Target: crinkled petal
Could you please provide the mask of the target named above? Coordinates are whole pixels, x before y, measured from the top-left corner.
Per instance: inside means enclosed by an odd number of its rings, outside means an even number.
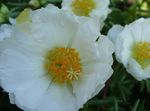
[[[97,53],[99,54],[99,58],[94,61],[85,62],[85,64],[83,64],[83,71],[81,77],[78,81],[74,81],[73,84],[73,91],[77,98],[78,107],[82,107],[85,102],[89,99],[96,95],[104,86],[106,81],[109,79],[113,72],[111,66],[113,62],[112,55],[112,54],[114,51],[114,47],[110,40],[106,37],[101,36],[97,44]]]
[[[6,38],[10,38],[12,33],[12,29],[11,25],[4,24],[0,26],[0,41],[4,40]]]
[[[127,68],[127,71],[135,78],[140,81],[145,79],[150,78],[150,73],[149,73],[150,71],[150,67],[147,68],[143,70],[139,64],[132,58],[130,58]]]
[[[97,51],[97,47],[96,40],[99,36],[100,34],[98,30],[97,28],[95,27],[97,26],[91,23],[93,22],[89,21],[87,21],[81,25],[80,26],[75,36],[70,43],[71,43],[71,47],[75,48],[80,54],[80,55],[82,62],[84,62],[90,60],[97,59],[99,56]],[[92,30],[95,29],[97,29],[97,30]],[[91,28],[86,28],[89,27]]]
[[[43,66],[42,68],[42,63],[41,59],[32,57],[29,57],[22,54],[15,50],[5,50],[5,51],[1,53],[0,60],[0,74],[1,84],[4,89],[9,92],[12,92],[33,82],[35,78],[39,77],[40,76],[44,75]]]
[[[98,93],[104,86],[107,79],[108,81],[108,78],[112,75],[112,71],[111,66],[107,64],[102,64],[98,63],[96,64],[89,64],[86,66],[84,66],[83,72],[79,80],[78,81],[74,81],[73,84],[73,91],[76,96],[77,100],[77,103],[79,108],[83,106],[83,104],[87,102],[87,100],[88,100],[97,94],[98,94]]]
[[[114,49],[115,51],[113,43],[108,39],[108,37],[101,35],[98,41],[98,45],[99,55],[100,56],[98,61],[101,63],[103,63],[107,64],[112,65],[113,62],[112,53],[114,53]]]
[[[48,7],[33,11],[31,14],[32,15],[32,19],[31,32],[33,36],[36,40],[40,41],[47,45],[47,47],[52,47],[61,46],[59,47],[63,46],[63,47],[68,45],[71,38],[75,35],[78,28],[78,23],[73,16],[71,16],[64,13],[66,12],[61,11],[57,8],[51,5],[48,6]],[[49,21],[53,21],[54,22],[49,22]]]
[[[131,53],[130,49],[131,49],[133,42],[134,44],[134,39],[132,37],[132,33],[129,29],[128,31],[129,26],[126,26],[122,32],[120,34],[117,40],[116,39],[115,47],[116,47],[115,51],[116,49],[115,53],[117,60],[121,62],[126,66],[128,62],[129,56],[130,58]]]
[[[2,87],[7,91],[8,91],[12,92],[18,88],[22,87],[28,83],[32,83],[33,79],[44,74],[45,73],[43,67],[43,53],[44,49],[43,47],[39,45],[39,43],[34,42],[33,38],[28,37],[21,33],[18,33],[20,32],[14,30],[12,36],[14,36],[0,43],[0,53],[1,51],[0,58],[0,78]]]
[[[51,82],[51,81],[46,75],[38,78],[35,78],[35,81],[31,84],[28,85],[28,86],[20,88],[20,89],[15,91],[14,93],[15,97],[15,103],[21,108],[25,110],[26,108],[26,107],[32,111],[36,111],[36,110],[38,106],[41,101],[40,101],[43,96],[44,96],[48,89],[49,85]]]
[[[1,42],[0,47],[0,52],[2,52],[8,49],[13,49],[17,50],[17,51],[22,53],[28,56],[31,56],[40,57],[44,56],[45,53],[43,52],[47,51],[45,44],[43,44],[40,42],[35,40],[32,36],[28,36],[24,33],[20,32],[19,30],[14,28],[13,30],[12,37],[8,39],[4,40],[6,41]]]
[[[15,104],[15,95],[13,93],[9,93],[9,99],[11,104]]]
[[[109,30],[108,35],[109,38],[114,44],[118,36],[122,31],[124,27],[120,25],[115,25]]]
[[[96,4],[97,9],[96,7],[95,11],[94,9],[90,15],[93,17],[96,17],[100,19],[98,20],[102,23],[107,17],[107,15],[112,11],[108,8],[110,1],[108,0],[94,0]]]
[[[70,86],[63,84],[65,85],[56,84],[52,83],[49,87],[49,88],[45,94],[45,96],[44,94],[40,101],[39,106],[38,106],[36,111],[75,111],[79,110],[77,108],[75,97],[72,92],[72,90]]]

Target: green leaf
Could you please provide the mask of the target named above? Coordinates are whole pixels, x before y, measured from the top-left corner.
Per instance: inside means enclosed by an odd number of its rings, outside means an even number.
[[[138,109],[138,105],[139,107],[140,100],[138,99],[135,103],[131,111],[137,111]]]

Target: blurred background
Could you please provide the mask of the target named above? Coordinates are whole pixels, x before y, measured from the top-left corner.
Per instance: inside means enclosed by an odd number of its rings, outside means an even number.
[[[137,81],[131,76],[126,71],[122,64],[118,63],[115,59],[115,56],[114,59],[115,61],[113,65],[114,72],[112,77],[108,80],[104,89],[95,97],[88,101],[80,111],[150,111],[150,80],[138,81]],[[101,33],[106,35],[109,29],[115,24],[120,24],[124,26],[124,25],[128,24],[141,17],[147,18],[150,17],[150,0],[110,0],[110,6],[109,6],[112,11],[108,16],[108,17],[105,21],[105,25],[101,32]],[[48,4],[51,3],[59,7],[61,7],[61,0],[0,0],[0,24],[8,23],[9,25],[9,18],[16,18],[23,9],[28,7],[34,10],[40,8],[40,7],[44,7]],[[0,88],[0,111],[23,111],[14,105],[11,105],[9,101],[8,94],[4,92],[2,88]]]

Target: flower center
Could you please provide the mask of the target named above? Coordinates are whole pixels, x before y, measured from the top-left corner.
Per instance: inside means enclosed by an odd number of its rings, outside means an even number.
[[[96,4],[95,4],[94,0],[74,0],[72,4],[72,9],[75,14],[79,16],[89,16],[90,12],[94,9],[96,8]]]
[[[46,55],[44,67],[49,75],[51,76],[54,82],[58,83],[62,83],[69,82],[69,83],[74,80],[78,80],[79,77],[81,73],[82,69],[79,56],[78,52],[73,48],[66,48],[58,47],[56,48],[51,49],[53,50],[48,51],[48,53]]]
[[[132,55],[135,60],[143,67],[141,68],[144,68],[150,65],[150,43],[144,42],[137,42],[139,43],[135,43],[133,47],[133,51]]]

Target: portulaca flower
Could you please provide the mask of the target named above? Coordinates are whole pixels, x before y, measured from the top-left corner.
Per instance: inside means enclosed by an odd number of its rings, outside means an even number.
[[[27,9],[18,17],[16,21],[16,25],[13,25],[13,31],[11,37],[0,43],[0,75],[1,85],[9,94],[10,100],[12,104],[15,104],[22,109],[26,111],[76,111],[80,109],[83,105],[88,100],[97,94],[104,86],[106,81],[112,74],[112,70],[111,66],[113,61],[112,56],[113,50],[113,44],[109,41],[107,37],[100,35],[98,30],[93,30],[95,28],[91,21],[87,21],[82,24],[76,19],[74,17],[67,14],[63,11],[51,5],[46,6],[48,7],[33,11]],[[100,41],[96,42],[96,38],[100,36],[99,40]],[[24,31],[28,26],[29,30],[25,30]],[[19,29],[25,27],[22,31],[22,29]]]
[[[116,25],[110,30],[108,34],[110,38],[115,44],[116,49],[115,53],[118,60],[119,61],[125,66],[127,70],[132,76],[138,80],[142,80],[145,79],[150,78],[150,36],[149,38],[150,32],[150,19],[144,19],[142,18],[124,27],[117,25]]]
[[[110,9],[108,8],[109,4],[110,1],[108,0],[63,0],[62,5],[62,9],[79,17],[80,18],[90,17],[95,19],[96,23],[97,21],[100,22],[101,28],[104,21],[107,17],[107,16],[110,12]]]

